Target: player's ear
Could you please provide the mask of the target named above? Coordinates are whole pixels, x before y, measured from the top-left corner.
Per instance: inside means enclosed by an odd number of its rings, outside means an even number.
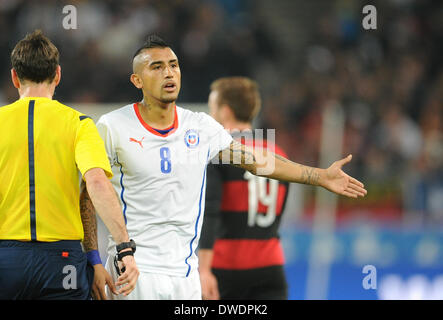
[[[13,84],[16,89],[20,89],[21,86],[20,81],[18,77],[17,73],[12,67],[11,72],[11,79]]]
[[[131,74],[130,79],[130,80],[136,88],[141,89],[142,89],[143,85],[141,78],[140,79],[139,75],[135,74]]]
[[[61,77],[61,68],[59,64],[56,69],[56,73],[53,81],[54,81],[56,86],[60,83]]]

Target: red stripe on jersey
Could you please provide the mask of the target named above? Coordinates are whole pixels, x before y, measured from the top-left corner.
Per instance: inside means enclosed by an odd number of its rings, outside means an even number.
[[[213,268],[224,269],[248,269],[265,267],[275,265],[284,265],[284,253],[279,239],[275,238],[272,238],[267,240],[257,240],[249,239],[237,240],[221,239],[216,241],[213,248],[214,252],[212,266]]]
[[[162,134],[157,131],[144,121],[140,113],[138,103],[134,103],[133,107],[137,117],[142,125],[151,133],[158,136],[165,137],[173,133],[177,130],[178,126],[178,118],[177,113],[176,106],[174,106],[174,111],[175,113],[174,120],[173,124],[169,127],[165,129],[159,129],[162,130],[168,130],[172,128],[174,128],[172,130],[164,134]]]
[[[223,193],[221,205],[221,211],[227,211],[248,212],[248,182],[245,180],[241,181],[228,181],[223,183]],[[284,184],[279,184],[278,188],[277,197],[276,216],[281,215],[283,206],[285,199],[287,188]],[[259,204],[257,212],[266,213],[268,207],[259,202]]]

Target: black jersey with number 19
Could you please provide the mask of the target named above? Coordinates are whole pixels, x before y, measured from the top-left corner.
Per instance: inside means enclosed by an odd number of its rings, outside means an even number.
[[[200,242],[200,248],[213,250],[212,272],[217,276],[221,299],[287,299],[286,282],[283,269],[284,261],[284,254],[279,238],[278,230],[287,197],[288,183],[256,176],[240,168],[222,164],[216,165],[212,164],[208,166],[205,215]],[[271,145],[266,141],[258,140],[242,140],[243,144],[270,150],[279,155],[286,157],[282,149],[275,145]]]

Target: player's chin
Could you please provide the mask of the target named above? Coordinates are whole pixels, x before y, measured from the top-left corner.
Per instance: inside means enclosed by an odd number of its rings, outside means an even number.
[[[171,103],[177,100],[178,96],[178,94],[169,94],[167,95],[163,95],[161,98],[161,102],[164,103]]]

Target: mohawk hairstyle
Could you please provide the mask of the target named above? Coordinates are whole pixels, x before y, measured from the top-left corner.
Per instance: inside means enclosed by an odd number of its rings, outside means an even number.
[[[157,35],[153,34],[154,35],[149,35],[143,45],[137,50],[133,56],[134,59],[141,51],[142,51],[146,49],[157,48],[163,48],[170,47],[164,40]]]

